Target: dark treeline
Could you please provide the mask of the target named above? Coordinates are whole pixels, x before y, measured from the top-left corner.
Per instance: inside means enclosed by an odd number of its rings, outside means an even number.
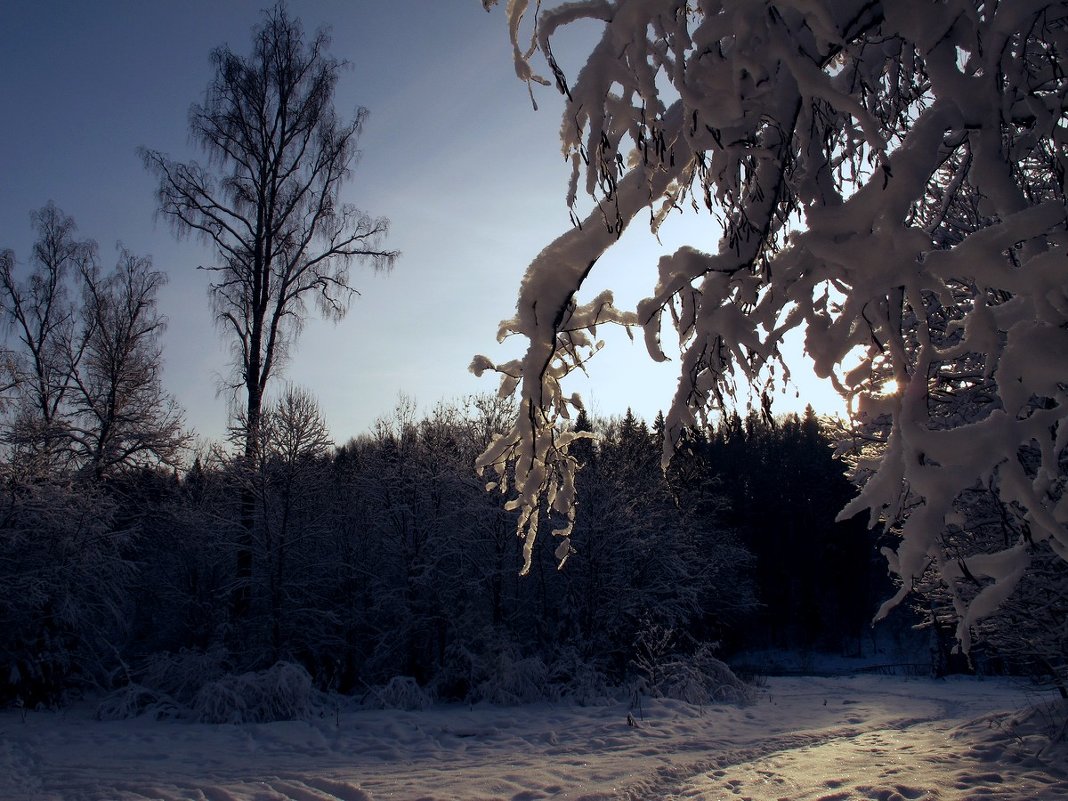
[[[148,260],[120,249],[114,269],[104,271],[95,242],[79,239],[73,220],[51,204],[31,215],[38,238],[25,266],[9,251],[0,252],[0,309],[7,324],[0,438],[0,703],[57,704],[79,691],[127,689],[116,714],[166,704],[189,710],[210,686],[212,707],[225,709],[239,692],[226,678],[288,665],[271,679],[362,696],[388,685],[427,698],[509,701],[574,694],[586,696],[624,685],[704,699],[704,680],[724,681],[719,655],[765,648],[857,653],[877,600],[890,592],[870,534],[859,523],[833,523],[852,489],[813,413],[776,421],[732,416],[711,431],[691,431],[666,474],[661,470],[661,420],[651,428],[628,412],[622,419],[574,423],[592,436],[576,439],[578,520],[565,555],[548,531],[537,540],[529,576],[518,575],[524,556],[506,493],[489,492],[473,466],[494,435],[515,418],[511,401],[479,397],[418,417],[407,400],[366,434],[335,448],[313,394],[288,387],[256,413],[255,453],[248,455],[249,415],[239,416],[230,440],[203,451],[192,462],[181,413],[161,385],[163,320],[156,302],[164,278]]]
[[[871,615],[876,570],[866,535],[831,523],[844,477],[813,417],[771,423],[731,420],[708,436],[695,435],[666,477],[661,471],[657,434],[633,416],[576,427],[594,430],[598,438],[580,441],[579,519],[568,564],[558,571],[551,537],[540,538],[530,575],[519,577],[522,543],[515,535],[515,518],[473,472],[474,459],[511,412],[506,401],[486,397],[439,407],[421,419],[407,401],[371,432],[335,449],[313,396],[291,388],[264,413],[264,457],[254,470],[240,456],[240,443],[201,454],[183,476],[169,468],[130,467],[100,475],[69,465],[31,474],[6,463],[1,536],[5,591],[0,616],[4,701],[54,705],[81,689],[137,688],[141,705],[167,698],[192,707],[202,687],[223,677],[283,663],[300,665],[318,688],[361,696],[399,676],[410,677],[430,697],[508,702],[578,693],[653,677],[659,666],[707,658],[719,646],[854,649]],[[244,579],[237,569],[244,494],[256,497],[252,574]],[[239,617],[228,600],[243,580],[250,607]]]
[[[753,411],[744,420],[734,413],[707,437],[695,435],[694,447],[710,473],[716,477],[725,502],[723,522],[736,529],[755,559],[754,581],[761,603],[740,640],[747,647],[813,650],[859,654],[871,631],[872,616],[878,604],[892,591],[885,564],[876,547],[877,530],[868,532],[865,520],[858,518],[836,523],[835,515],[857,491],[847,478],[844,463],[833,456],[833,443],[809,406],[803,418],[793,414],[771,425]]]

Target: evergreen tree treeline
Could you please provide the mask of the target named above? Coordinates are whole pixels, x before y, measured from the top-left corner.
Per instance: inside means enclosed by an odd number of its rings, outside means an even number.
[[[153,686],[179,699],[182,687],[284,661],[301,664],[321,688],[356,694],[406,675],[442,698],[525,700],[583,675],[606,685],[631,678],[643,643],[666,632],[675,652],[693,652],[705,643],[828,645],[855,634],[846,622],[833,636],[806,617],[811,611],[849,622],[840,603],[853,589],[828,580],[833,572],[855,570],[846,560],[869,560],[867,542],[818,532],[833,513],[835,497],[826,497],[834,464],[815,425],[789,420],[775,427],[731,421],[707,437],[698,437],[666,477],[660,469],[655,433],[633,415],[592,425],[583,415],[577,424],[598,433],[578,450],[584,463],[577,492],[584,511],[571,539],[575,552],[564,571],[557,569],[550,537],[540,539],[530,576],[518,576],[522,544],[515,536],[515,520],[474,474],[473,461],[508,412],[506,401],[484,397],[440,407],[421,419],[407,400],[371,432],[334,449],[313,397],[291,388],[264,415],[265,458],[256,470],[221,448],[200,455],[182,478],[166,468],[136,467],[101,481],[60,472],[16,481],[9,470],[0,538],[7,591],[2,609],[3,700],[53,704],[84,687]],[[235,589],[234,550],[240,546],[240,487],[248,487],[257,500],[249,613],[236,619],[227,600]],[[760,494],[771,490],[796,494],[789,516]],[[769,579],[788,562],[795,580],[781,587]],[[821,569],[798,554],[805,549],[828,562]],[[775,473],[771,464],[790,465],[797,478]]]
[[[760,606],[737,641],[741,646],[859,653],[879,602],[891,592],[889,579],[876,547],[877,532],[869,532],[861,519],[835,522],[835,515],[856,492],[841,461],[833,456],[833,443],[809,405],[803,416],[790,415],[771,422],[753,411],[743,419],[736,414],[728,417],[708,436],[690,434],[688,461],[697,453],[725,501],[723,521],[735,529],[755,560],[754,579]]]

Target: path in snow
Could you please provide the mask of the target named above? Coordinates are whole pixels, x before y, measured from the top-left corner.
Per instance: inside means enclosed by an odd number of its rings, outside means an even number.
[[[0,799],[54,801],[380,801],[535,800],[548,798],[725,801],[921,801],[1068,799],[1068,775],[1063,770],[1064,753],[1042,759],[1030,755],[1041,743],[1006,734],[1003,714],[1035,700],[1013,682],[964,679],[937,681],[882,677],[773,679],[755,705],[699,708],[673,701],[646,701],[640,727],[628,726],[625,706],[587,707],[538,705],[514,708],[444,706],[420,712],[367,711],[309,722],[224,726],[147,721],[97,722],[80,712],[30,714],[24,724],[16,713],[0,713]]]
[[[1033,753],[1045,743],[1026,742],[1007,733],[1005,726],[1006,716],[997,714],[962,724],[957,718],[930,721],[904,720],[874,731],[838,732],[825,740],[793,748],[777,749],[756,758],[729,762],[691,778],[675,791],[650,797],[712,801],[716,799],[815,801],[920,801],[962,801],[966,799],[1068,801],[1068,776],[1059,757],[1036,758]]]

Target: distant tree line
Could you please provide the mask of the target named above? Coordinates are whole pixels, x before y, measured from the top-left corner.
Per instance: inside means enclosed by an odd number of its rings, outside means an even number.
[[[792,414],[772,424],[754,411],[743,418],[733,413],[708,435],[690,432],[683,464],[698,462],[719,488],[723,502],[722,522],[736,530],[754,558],[754,584],[761,605],[749,619],[747,631],[737,636],[744,645],[793,650],[818,650],[859,655],[870,632],[873,612],[892,587],[875,546],[878,532],[868,532],[862,521],[833,522],[836,513],[855,493],[842,461],[835,458],[830,433],[822,428],[811,406],[802,418]]]
[[[867,538],[830,522],[848,484],[813,416],[773,423],[733,418],[706,436],[695,431],[667,474],[662,473],[657,435],[630,412],[621,419],[591,422],[583,413],[574,428],[596,435],[575,445],[582,464],[576,493],[584,511],[572,537],[574,553],[561,571],[547,537],[539,540],[528,577],[517,575],[523,559],[514,520],[474,472],[475,459],[513,411],[508,401],[485,397],[439,407],[421,419],[407,400],[368,433],[335,448],[313,395],[293,387],[265,406],[258,424],[262,458],[249,461],[240,419],[231,439],[193,456],[176,403],[161,389],[159,275],[148,260],[122,251],[114,271],[103,275],[94,242],[78,239],[73,221],[52,204],[32,215],[39,236],[25,271],[6,250],[0,267],[0,297],[8,328],[2,429],[0,545],[0,703],[55,704],[82,690],[138,686],[180,697],[180,688],[283,662],[301,665],[319,688],[358,694],[404,675],[439,698],[516,700],[545,696],[551,686],[618,686],[668,654],[694,654],[713,645],[849,648],[870,615],[874,595],[832,580],[832,573],[862,585],[872,562]]]

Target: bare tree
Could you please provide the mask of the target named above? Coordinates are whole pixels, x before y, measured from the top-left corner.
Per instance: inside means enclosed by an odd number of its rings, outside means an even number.
[[[293,576],[306,576],[308,565],[299,561],[300,551],[308,551],[309,542],[321,538],[328,510],[323,498],[328,486],[329,454],[334,445],[316,398],[306,389],[289,386],[277,401],[264,410],[261,433],[264,456],[255,475],[255,491],[262,513],[262,546],[266,587],[268,594],[272,652],[275,660],[281,657],[288,626],[287,614],[304,606],[297,599],[315,588],[299,586],[304,582],[291,580]]]
[[[182,428],[182,414],[173,398],[163,390],[160,337],[166,324],[157,307],[157,293],[166,281],[166,275],[153,269],[150,257],[139,257],[120,247],[119,260],[113,273],[103,277],[94,264],[84,265],[81,272],[83,295],[83,329],[71,357],[70,372],[72,382],[70,435],[76,451],[98,479],[117,467],[146,461],[174,465],[188,439]]]
[[[21,345],[14,358],[12,382],[16,389],[15,424],[12,429],[11,440],[17,451],[50,461],[53,456],[68,452],[58,446],[65,441],[64,406],[70,387],[70,366],[81,358],[74,345],[75,309],[68,292],[70,280],[80,272],[95,269],[96,244],[89,240],[76,240],[76,222],[51,203],[30,214],[37,236],[33,248],[28,279],[20,282],[15,274],[15,260],[10,251],[0,262],[0,292],[7,321]]]
[[[183,439],[176,405],[161,389],[159,335],[164,324],[156,308],[156,294],[164,276],[152,270],[150,261],[122,250],[116,270],[105,275],[98,268],[95,242],[75,239],[75,222],[51,203],[31,215],[37,235],[27,275],[20,275],[13,253],[0,254],[0,297],[10,346],[13,407],[3,426],[4,441],[11,449],[0,464],[0,584],[5,587],[5,602],[0,604],[0,652],[6,653],[12,666],[9,688],[31,702],[54,703],[76,681],[107,685],[113,657],[128,631],[127,589],[137,569],[126,553],[139,528],[129,521],[144,511],[99,480],[107,475],[147,461],[173,463]]]
[[[151,259],[134,255],[121,246],[115,270],[105,276],[99,268],[96,242],[76,240],[74,220],[51,203],[30,215],[38,234],[27,279],[17,278],[15,257],[9,250],[0,256],[0,299],[9,329],[19,343],[10,350],[5,381],[13,391],[13,415],[6,435],[14,456],[45,471],[85,469],[97,480],[120,467],[149,463],[174,465],[186,440],[178,407],[162,387],[162,357],[159,339],[165,323],[157,308],[157,294],[166,277],[152,268]]]
[[[348,278],[353,260],[369,260],[378,270],[391,267],[398,253],[381,248],[389,225],[385,218],[373,218],[340,200],[340,191],[358,157],[358,139],[367,111],[360,107],[349,122],[339,119],[332,102],[342,64],[327,54],[328,34],[320,30],[306,44],[302,25],[279,3],[265,13],[264,23],[254,29],[252,53],[244,58],[223,45],[210,55],[216,71],[203,103],[191,106],[190,134],[208,156],[208,165],[176,162],[156,151],[142,150],[145,166],[159,177],[158,206],[180,234],[197,233],[214,247],[218,261],[207,269],[215,275],[211,290],[217,321],[232,339],[239,381],[234,386],[244,388],[244,455],[253,462],[259,458],[262,406],[268,380],[299,332],[313,298],[324,315],[335,320],[345,316],[353,291]],[[248,493],[242,497],[243,528],[250,544],[255,500]],[[247,547],[239,551],[238,584],[251,573],[251,553]],[[248,598],[235,597],[235,611],[243,611]]]
[[[18,387],[18,360],[16,351],[12,349],[5,343],[0,349],[0,409],[14,400],[14,392]],[[10,281],[15,267],[15,258],[14,251],[10,249],[5,249],[0,252],[0,276],[0,280],[5,282]],[[6,309],[6,301],[0,307]],[[3,294],[7,294],[5,289]]]
[[[285,467],[287,474],[297,472],[301,463],[325,457],[333,446],[327,426],[315,396],[304,388],[289,386],[278,401],[272,405],[266,425],[267,435],[266,449]]]

